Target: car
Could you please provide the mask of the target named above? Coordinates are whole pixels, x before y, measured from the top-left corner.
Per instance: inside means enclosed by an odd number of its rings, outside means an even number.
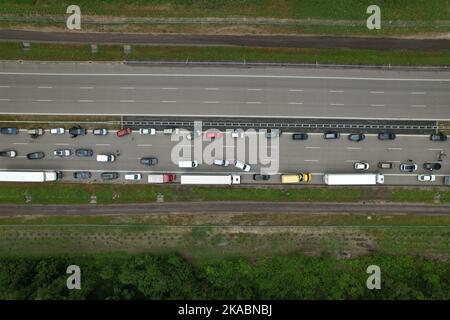
[[[214,160],[213,163],[214,165],[221,166],[227,166],[229,165],[229,161],[227,160]]]
[[[132,133],[132,129],[128,127],[129,128],[125,128],[121,130],[117,131],[116,135],[118,136],[116,137],[122,137],[128,135]]]
[[[92,157],[94,153],[92,149],[76,149],[75,151],[75,155],[79,157]]]
[[[195,168],[199,166],[198,161],[194,160],[193,161],[187,160],[182,160],[178,162],[179,169],[180,168]]]
[[[6,151],[0,151],[0,157],[4,157],[13,158],[17,156],[17,152],[13,150],[10,150]]]
[[[292,135],[292,139],[295,140],[307,140],[308,138],[308,134],[306,133],[296,133]]]
[[[448,140],[447,136],[442,133],[437,133],[435,134],[431,134],[430,136],[430,140],[433,141],[446,141]]]
[[[119,178],[119,173],[115,172],[105,172],[101,173],[101,179],[104,180],[115,180]]]
[[[378,164],[378,168],[383,169],[390,169],[394,168],[394,163],[392,162],[379,162]]]
[[[143,165],[150,166],[158,164],[158,159],[154,157],[145,157],[140,159],[140,163]]]
[[[239,161],[235,160],[234,163],[235,167],[242,170],[246,172],[250,171],[251,167],[249,165]]]
[[[400,166],[400,171],[407,172],[412,172],[416,171],[418,167],[417,164],[410,162],[408,163],[402,163]]]
[[[369,169],[369,164],[366,162],[357,162],[355,163],[354,164],[354,168],[355,170],[359,170],[364,171]]]
[[[115,155],[111,154],[98,154],[96,157],[96,161],[99,162],[114,162],[115,160]]]
[[[44,134],[44,130],[41,128],[36,128],[34,129],[30,129],[26,132],[31,136],[31,138],[35,139],[39,136],[42,136]]]
[[[265,181],[270,180],[270,175],[260,174],[254,174],[253,176],[253,180],[256,181]]]
[[[206,134],[206,138],[211,139],[218,139],[222,137],[223,136],[222,133],[218,132],[207,132]]]
[[[93,129],[93,135],[99,135],[104,136],[108,134],[108,130],[105,128],[96,128],[98,129]]]
[[[55,151],[54,149],[54,153],[53,151],[54,156],[63,157],[69,157],[71,154],[71,150],[69,149],[56,149]]]
[[[65,129],[63,128],[54,128],[50,129],[50,134],[59,135],[61,135],[65,133]]]
[[[9,135],[18,134],[19,132],[20,131],[16,128],[12,127],[3,127],[5,128],[0,128],[0,133],[3,134]]]
[[[353,133],[355,134],[350,134],[348,137],[349,140],[351,141],[360,142],[358,141],[363,141],[365,139],[365,135],[362,133]]]
[[[243,138],[244,136],[244,130],[242,129],[235,129],[235,130],[231,132],[231,137],[234,138]]]
[[[435,162],[435,163],[428,162],[423,164],[423,168],[430,171],[436,170],[440,170],[442,166],[440,163]]]
[[[192,140],[198,137],[201,137],[201,131],[196,131],[192,132],[186,135],[187,140]]]
[[[126,173],[124,177],[126,179],[124,180],[131,181],[138,181],[142,179],[142,174],[140,173],[133,172],[131,173]]]
[[[378,139],[381,140],[395,140],[396,136],[396,134],[391,132],[382,132],[378,134]]]
[[[75,171],[73,174],[73,178],[81,180],[90,179],[92,175],[91,172],[85,171]]]
[[[152,128],[140,128],[139,131],[140,134],[143,135],[155,135],[156,133],[156,129]]]
[[[417,176],[417,180],[423,182],[432,182],[436,180],[436,179],[435,175],[426,175],[422,174]]]
[[[69,134],[74,138],[78,136],[83,136],[87,134],[87,130],[86,129],[81,127],[82,126],[75,126],[69,129]]]
[[[265,136],[267,139],[271,139],[279,137],[281,135],[281,131],[277,129],[268,129],[265,135]]]
[[[45,157],[45,153],[43,152],[32,152],[27,154],[27,158],[31,160],[43,159]]]
[[[324,139],[330,140],[331,139],[338,139],[340,137],[340,133],[338,132],[329,131],[329,132],[324,133]]]

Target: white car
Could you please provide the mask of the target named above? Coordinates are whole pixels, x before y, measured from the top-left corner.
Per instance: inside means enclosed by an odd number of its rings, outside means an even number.
[[[236,160],[234,162],[236,168],[240,169],[246,172],[250,171],[251,167],[249,165]]]
[[[425,182],[432,182],[436,180],[435,175],[418,175],[417,178],[418,181]]]
[[[214,160],[213,164],[219,166],[227,166],[229,165],[229,161],[227,160]]]
[[[201,131],[195,131],[193,132],[192,132],[186,135],[187,140],[192,140],[198,137],[201,137],[202,133]]]
[[[369,169],[369,164],[366,162],[357,162],[355,163],[354,164],[354,169],[356,170],[360,170],[364,171]]]
[[[155,135],[156,133],[156,129],[152,128],[140,128],[139,131],[140,134],[143,135]]]
[[[129,173],[125,174],[125,180],[130,181],[138,181],[142,179],[142,174],[140,173]]]
[[[97,154],[96,161],[99,162],[114,162],[115,160],[115,155],[111,154],[99,154],[98,156]]]
[[[243,138],[244,136],[244,131],[241,129],[236,129],[232,132],[231,133],[231,137],[234,138]]]
[[[50,130],[50,134],[60,135],[65,133],[65,129],[63,128],[53,128],[51,129]]]
[[[71,150],[69,149],[56,149],[55,151],[54,149],[54,153],[53,151],[54,156],[63,157],[69,157],[71,154]]]

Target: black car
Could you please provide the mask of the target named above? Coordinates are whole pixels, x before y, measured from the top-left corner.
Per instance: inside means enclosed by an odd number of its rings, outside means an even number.
[[[9,134],[7,135],[18,134],[19,132],[20,131],[16,128],[13,128],[11,127],[9,128],[0,128],[0,133],[3,134]]]
[[[15,150],[10,150],[6,151],[0,151],[0,157],[5,157],[12,158],[16,157],[17,153]]]
[[[73,173],[73,178],[76,179],[82,180],[86,179],[90,179],[92,175],[91,172],[85,171],[77,171]]]
[[[115,180],[119,178],[119,173],[115,172],[105,172],[101,173],[101,179],[104,180]]]
[[[82,136],[87,134],[87,130],[86,129],[81,127],[82,126],[77,126],[69,129],[69,134],[73,137]]]
[[[438,134],[433,134],[430,136],[430,140],[433,141],[446,141],[448,140],[447,136],[441,133],[436,133]]]
[[[378,139],[381,140],[394,140],[396,138],[396,134],[395,133],[387,132],[383,132],[378,134]]]
[[[27,158],[31,160],[42,159],[45,157],[45,153],[43,152],[32,152],[34,153],[29,153],[27,154]]]
[[[292,135],[292,139],[295,140],[307,140],[308,138],[308,134],[306,133],[296,133]]]
[[[423,164],[423,168],[430,171],[442,169],[440,168],[442,167],[440,163],[432,163],[428,162]]]
[[[151,166],[152,165],[156,165],[158,163],[158,159],[153,157],[145,157],[147,158],[142,158],[140,159],[140,163],[143,165]]]
[[[253,176],[253,180],[258,181],[266,181],[270,179],[270,175],[258,174],[254,174]]]
[[[340,137],[340,133],[338,132],[334,132],[331,131],[324,133],[324,139],[338,139]]]
[[[93,150],[89,149],[76,149],[75,151],[75,155],[79,157],[92,157],[94,153]]]
[[[356,133],[354,134],[350,134],[348,137],[349,140],[351,141],[360,142],[358,141],[363,141],[365,139],[365,135],[362,133]]]

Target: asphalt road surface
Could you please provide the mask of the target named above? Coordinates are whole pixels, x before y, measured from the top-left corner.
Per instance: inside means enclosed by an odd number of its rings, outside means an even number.
[[[443,39],[405,39],[383,38],[345,37],[313,36],[285,36],[281,35],[269,36],[253,36],[247,35],[243,36],[229,35],[176,35],[164,34],[160,35],[123,33],[96,33],[74,32],[46,32],[19,30],[0,30],[0,39],[5,40],[32,41],[49,42],[74,43],[140,44],[163,45],[228,45],[262,47],[283,47],[306,48],[344,48],[361,49],[384,50],[410,50],[433,51],[450,51],[450,41]]]
[[[379,141],[376,134],[366,134],[366,140],[359,142],[348,141],[348,134],[342,134],[339,140],[324,140],[322,133],[310,133],[308,140],[300,141],[292,140],[292,133],[283,132],[278,144],[265,138],[264,133],[259,131],[245,131],[245,138],[232,138],[229,133],[213,142],[205,137],[195,139],[194,146],[186,138],[187,131],[175,138],[158,131],[154,136],[141,135],[135,131],[130,135],[120,138],[112,131],[106,136],[94,136],[91,132],[86,136],[72,138],[68,135],[50,135],[48,131],[42,136],[36,139],[31,139],[24,129],[17,135],[0,135],[0,151],[15,150],[19,154],[15,159],[0,158],[0,170],[63,170],[66,181],[71,181],[73,171],[91,171],[93,175],[91,182],[100,182],[100,173],[107,171],[120,172],[121,178],[116,183],[124,183],[123,177],[126,172],[139,172],[145,175],[143,180],[135,183],[146,183],[146,173],[173,173],[177,175],[177,182],[181,173],[200,174],[239,174],[242,178],[242,183],[253,183],[252,175],[270,167],[278,173],[288,173],[309,172],[313,173],[313,184],[322,184],[323,173],[349,173],[358,172],[353,169],[354,163],[360,161],[368,162],[370,166],[368,172],[384,172],[386,185],[443,185],[443,175],[450,175],[449,157],[444,157],[441,170],[433,172],[436,177],[436,182],[417,182],[417,174],[431,174],[422,168],[423,162],[437,162],[440,151],[450,156],[450,142],[434,142],[429,140],[429,135],[398,135],[394,141]],[[120,154],[114,163],[97,163],[95,158],[81,158],[73,155],[67,158],[54,157],[53,150],[62,149],[90,148],[97,154]],[[399,170],[399,165],[411,159],[418,164],[419,170],[414,173],[404,173]],[[200,166],[194,169],[178,169],[178,160],[191,160],[199,160]],[[236,159],[251,164],[251,172],[242,172],[231,164]],[[139,161],[141,157],[158,157],[159,163],[154,166],[142,166]],[[46,155],[43,160],[28,160],[25,154],[42,150]],[[227,168],[210,164],[212,159],[225,159],[231,161]],[[377,166],[379,161],[394,162],[394,169],[380,170]],[[280,183],[280,175],[275,175],[267,183]],[[215,152],[210,148],[217,146]]]
[[[4,216],[19,215],[61,215],[62,211],[65,215],[109,215],[132,214],[183,213],[222,213],[226,212],[239,213],[272,213],[281,212],[285,213],[324,214],[407,214],[446,215],[450,214],[450,206],[446,205],[414,205],[396,204],[330,203],[269,202],[184,202],[180,203],[175,202],[169,203],[128,204],[120,205],[5,205],[0,205],[0,215]]]
[[[433,72],[401,71],[276,68],[205,68],[128,66],[118,63],[34,63],[0,62],[0,112],[6,114],[70,114],[129,115],[207,117],[315,118],[356,119],[450,120],[450,71]]]

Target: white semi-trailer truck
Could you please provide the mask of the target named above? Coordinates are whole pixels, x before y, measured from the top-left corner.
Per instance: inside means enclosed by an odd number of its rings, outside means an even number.
[[[181,184],[200,185],[223,185],[240,184],[240,176],[236,175],[181,175]]]
[[[39,182],[56,181],[62,177],[62,173],[55,171],[0,171],[0,182]]]
[[[358,174],[325,174],[323,178],[324,183],[328,185],[369,185],[384,184],[384,175],[379,173],[375,174],[369,174],[371,173],[363,174]]]

